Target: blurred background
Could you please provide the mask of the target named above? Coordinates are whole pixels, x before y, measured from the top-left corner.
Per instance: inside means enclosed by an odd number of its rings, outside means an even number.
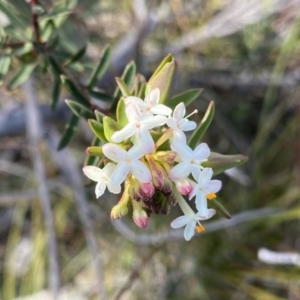
[[[300,0],[207,0],[133,1],[79,0],[44,1],[0,0],[1,47],[0,79],[2,83],[0,94],[0,280],[1,299],[164,299],[261,299],[265,300],[300,299],[300,241],[299,237],[300,195],[300,88]],[[97,200],[94,194],[94,185],[87,186],[81,170],[85,160],[85,149],[92,144],[93,135],[85,120],[75,123],[76,134],[65,150],[57,151],[57,146],[72,113],[63,101],[70,96],[69,90],[57,82],[53,72],[48,72],[41,53],[38,57],[31,47],[39,47],[33,20],[40,22],[42,38],[51,38],[57,61],[65,61],[64,66],[73,82],[85,83],[107,44],[113,49],[108,70],[96,84],[103,93],[111,94],[116,87],[114,76],[120,76],[131,59],[136,62],[138,72],[148,78],[167,54],[172,53],[178,63],[172,94],[177,94],[191,88],[203,88],[203,92],[188,110],[199,109],[199,114],[195,118],[199,123],[211,99],[215,101],[216,109],[215,117],[204,139],[213,151],[224,154],[245,154],[250,160],[241,167],[216,177],[224,183],[218,199],[232,215],[232,220],[226,220],[220,213],[206,224],[206,232],[195,237],[189,242],[184,241],[181,231],[172,232],[169,223],[182,213],[176,206],[168,216],[152,216],[147,229],[136,228],[130,214],[121,220],[110,222],[110,211],[119,199],[108,194]],[[82,50],[80,58],[66,64],[69,56],[78,54]],[[111,104],[94,99],[104,111]],[[49,20],[55,24],[55,30],[47,33]],[[8,69],[6,58],[13,53]],[[60,100],[54,106],[53,101],[58,95]]]

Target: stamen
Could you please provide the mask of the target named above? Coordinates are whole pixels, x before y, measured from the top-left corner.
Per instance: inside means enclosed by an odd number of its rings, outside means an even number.
[[[192,115],[199,112],[198,111],[196,108],[194,111],[184,118],[185,119],[186,119]]]
[[[205,231],[205,227],[202,225],[197,225],[196,227],[196,231],[199,233]]]
[[[214,193],[208,193],[207,195],[206,193],[206,197],[208,200],[212,200],[216,198],[216,194]]]

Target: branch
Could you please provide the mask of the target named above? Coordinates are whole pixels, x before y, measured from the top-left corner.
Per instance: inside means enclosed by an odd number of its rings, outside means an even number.
[[[46,176],[45,169],[39,147],[42,137],[42,123],[38,112],[37,105],[36,94],[33,88],[33,83],[31,77],[23,85],[23,89],[25,93],[26,103],[25,111],[27,124],[26,125],[28,140],[28,146],[32,161],[38,185],[38,192],[45,220],[45,223],[48,236],[48,246],[50,271],[49,278],[49,283],[54,299],[58,299],[58,295],[60,286],[60,282],[58,262],[58,256],[54,225],[50,202],[50,197],[46,181]]]
[[[167,232],[155,234],[137,234],[130,228],[121,220],[116,220],[111,222],[115,229],[126,238],[136,244],[143,245],[155,245],[167,242],[171,240],[183,240],[183,230],[171,230]],[[280,212],[280,210],[273,208],[266,208],[262,209],[257,209],[244,212],[234,215],[233,215],[231,220],[223,219],[207,223],[206,227],[205,225],[206,230],[200,234],[196,234],[196,236],[201,236],[208,233],[236,226],[236,225],[247,222],[264,217],[269,217],[274,215]]]
[[[66,178],[70,183],[74,192],[74,196],[78,211],[83,227],[88,247],[91,254],[92,260],[96,275],[98,292],[101,300],[107,299],[104,284],[101,257],[100,259],[99,251],[93,226],[91,221],[89,217],[89,211],[86,197],[84,191],[83,181],[72,155],[68,149],[65,149],[58,152],[57,150],[57,146],[59,138],[57,133],[52,131],[47,138],[50,150],[54,159],[57,163]]]

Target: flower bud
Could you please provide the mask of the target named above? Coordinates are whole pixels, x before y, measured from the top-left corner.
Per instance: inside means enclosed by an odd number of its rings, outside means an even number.
[[[153,204],[153,211],[155,214],[159,214],[166,215],[169,213],[170,209],[170,205],[169,205],[167,197],[161,192],[160,191],[156,191],[152,202]]]
[[[175,184],[177,189],[181,195],[186,195],[190,194],[193,189],[193,188],[195,185],[195,184],[192,180],[188,178],[183,178],[185,179],[182,179],[174,181]]]
[[[147,201],[149,201],[152,197],[155,191],[155,188],[152,182],[148,183],[142,183],[135,179],[131,179],[130,184],[129,190],[128,192],[130,196],[130,198],[138,202],[142,200]]]
[[[162,161],[167,163],[169,164],[173,164],[177,155],[177,153],[173,151],[159,151],[153,155],[153,158],[158,161]]]
[[[128,211],[127,205],[122,203],[120,203],[118,204],[112,208],[111,213],[111,219],[113,220],[118,219],[126,215],[127,215]]]
[[[149,218],[145,208],[142,207],[140,203],[133,200],[132,202],[133,208],[133,220],[137,226],[142,227],[140,228],[145,228],[147,227],[149,222]]]

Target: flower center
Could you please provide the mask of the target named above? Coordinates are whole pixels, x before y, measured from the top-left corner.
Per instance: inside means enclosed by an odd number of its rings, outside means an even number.
[[[131,163],[132,161],[130,157],[127,157],[125,161],[128,163]]]
[[[207,195],[206,193],[206,197],[208,200],[212,200],[216,198],[216,194],[214,193],[208,193]]]

